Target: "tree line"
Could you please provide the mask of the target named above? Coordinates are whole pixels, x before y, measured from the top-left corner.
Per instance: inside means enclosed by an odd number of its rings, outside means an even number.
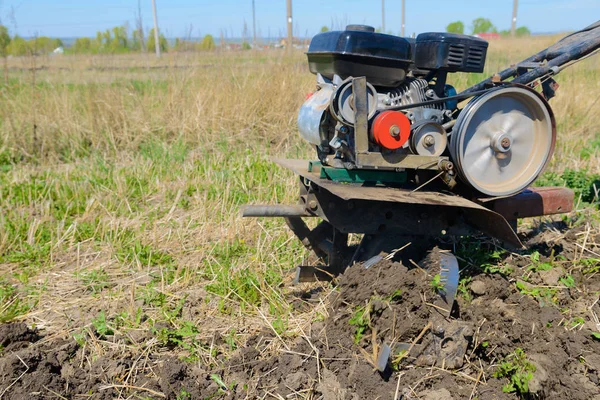
[[[150,30],[146,40],[142,29],[129,30],[126,26],[116,26],[104,31],[98,31],[94,37],[77,38],[71,48],[67,49],[68,53],[83,54],[123,53],[132,52],[155,51],[154,29]],[[0,24],[0,57],[47,54],[64,45],[60,39],[43,36],[29,39],[24,39],[18,35],[10,36],[8,29]],[[201,41],[187,40],[177,38],[171,46],[162,33],[159,33],[159,45],[163,53],[170,50],[181,51],[210,51],[216,49],[215,38],[209,34],[205,35]],[[498,33],[504,36],[511,35],[509,30],[498,31],[491,21],[485,18],[478,18],[472,21],[471,34],[486,33]],[[461,21],[456,21],[447,25],[446,32],[464,34],[466,25]],[[516,29],[516,36],[527,36],[531,34],[527,27],[521,26]],[[240,48],[248,50],[251,46],[245,41]],[[320,31],[329,30],[325,25]]]
[[[26,40],[18,35],[10,36],[8,29],[4,26],[0,25],[0,57],[6,57],[10,55],[17,56],[32,54],[39,54],[51,52],[58,47],[61,47],[63,44],[61,40],[43,36],[33,38]]]
[[[511,32],[508,30],[504,30],[498,31],[497,29],[489,19],[483,18],[480,17],[472,21],[471,30],[471,34],[490,33],[497,33],[503,36],[509,36]],[[465,24],[461,21],[455,21],[447,25],[446,30],[447,32],[452,33],[465,34]],[[529,29],[525,26],[517,27],[515,32],[516,36],[529,36],[531,33]]]
[[[141,29],[129,31],[126,26],[117,26],[103,31],[98,31],[94,38],[87,37],[77,38],[71,47],[65,50],[65,52],[77,54],[113,54],[133,52],[155,52],[154,28],[150,30],[146,39]],[[42,36],[29,39],[25,39],[17,35],[11,36],[6,26],[0,25],[0,57],[34,55],[39,55],[51,53],[56,49],[63,46],[63,42],[59,39]],[[170,50],[181,51],[210,51],[216,48],[214,37],[209,34],[204,36],[201,41],[186,40],[177,38],[171,46],[164,35],[159,33],[159,45],[163,53]]]

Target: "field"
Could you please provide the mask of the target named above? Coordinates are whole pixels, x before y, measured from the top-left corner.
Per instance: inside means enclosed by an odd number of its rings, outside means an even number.
[[[9,59],[7,83],[0,90],[0,399],[84,398],[158,398],[183,399],[249,398],[348,399],[369,398],[442,399],[480,398],[547,398],[600,399],[600,303],[600,213],[598,209],[600,158],[600,55],[583,61],[558,74],[560,89],[551,103],[556,115],[558,134],[556,154],[540,183],[571,186],[577,193],[577,210],[566,216],[520,222],[528,251],[511,252],[486,237],[459,238],[453,243],[463,267],[459,306],[478,329],[467,364],[457,371],[444,366],[425,368],[399,362],[388,376],[378,375],[369,364],[380,332],[397,330],[394,338],[412,342],[427,323],[426,306],[418,303],[433,278],[387,265],[378,266],[379,273],[398,282],[398,288],[384,288],[372,269],[361,284],[380,300],[352,294],[353,267],[338,284],[291,285],[293,267],[307,261],[308,254],[280,219],[243,220],[238,209],[245,203],[294,203],[297,189],[295,176],[269,162],[270,157],[308,158],[314,155],[296,133],[296,112],[315,83],[300,52],[287,57],[283,51],[168,54],[159,60],[149,55],[34,57]],[[457,75],[450,81],[460,90],[554,42],[555,37],[492,41],[485,74]],[[416,304],[419,311],[402,318],[411,324],[397,326],[395,317]],[[378,306],[392,312],[394,323],[376,318]],[[487,289],[478,295],[469,285],[481,281]],[[322,344],[339,338],[338,347]],[[396,289],[404,291],[402,298],[395,298]],[[410,290],[401,283],[413,280]]]

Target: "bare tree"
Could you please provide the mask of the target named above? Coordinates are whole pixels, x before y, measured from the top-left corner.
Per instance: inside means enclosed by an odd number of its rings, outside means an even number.
[[[136,29],[138,33],[140,42],[141,49],[144,53],[146,50],[143,23],[143,19],[140,0],[138,0],[138,6],[136,18]]]
[[[242,37],[244,42],[247,42],[248,34],[248,29],[247,24],[245,19],[244,18],[243,26]]]
[[[13,6],[11,4],[11,8],[8,14],[8,18],[12,25],[13,25],[14,31],[15,32],[19,31],[18,30],[18,26],[17,24],[16,13],[17,9]]]

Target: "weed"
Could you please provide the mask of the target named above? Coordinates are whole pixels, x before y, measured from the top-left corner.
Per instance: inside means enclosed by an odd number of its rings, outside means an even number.
[[[502,265],[501,261],[505,251],[500,249],[492,248],[488,248],[488,246],[482,246],[479,242],[470,240],[469,240],[459,242],[456,251],[457,256],[468,263],[467,270],[471,268],[471,274],[475,274],[481,271],[482,272],[490,274],[495,274],[497,273],[506,276],[512,274],[513,270],[512,268]]]
[[[533,377],[533,373],[536,369],[535,365],[529,362],[523,350],[518,348],[503,360],[493,375],[496,378],[506,378],[510,381],[504,385],[502,389],[504,393],[516,393],[521,397],[529,392],[529,383]]]
[[[571,288],[576,286],[575,280],[574,279],[572,275],[568,274],[559,279],[560,283],[561,283],[568,288]]]
[[[592,334],[591,334],[593,339],[596,340],[600,341],[600,332],[592,332]]]
[[[576,328],[585,324],[585,319],[581,317],[574,317],[569,323],[570,327],[575,328]]]
[[[432,289],[435,293],[443,292],[444,290],[444,286],[445,286],[443,282],[441,282],[441,276],[440,274],[436,274],[432,279],[430,282],[430,285]]]
[[[365,332],[370,326],[370,312],[371,308],[370,303],[365,306],[356,307],[353,314],[349,320],[349,324],[355,327],[354,341],[357,345],[362,338]]]
[[[232,391],[235,386],[235,382],[228,386],[225,383],[222,379],[218,374],[211,374],[209,378],[219,386],[219,394],[229,394],[231,390]]]
[[[553,268],[553,254],[551,255],[550,260],[550,261],[545,262],[541,262],[540,259],[541,255],[538,251],[534,251],[530,256],[532,263],[528,268],[528,270],[530,270],[534,272],[543,271],[547,271]]]
[[[177,400],[191,400],[192,398],[192,394],[184,389],[180,389],[182,390],[177,394],[176,399]]]
[[[402,350],[395,354],[390,363],[393,370],[398,372],[401,368],[401,364],[403,359],[405,358],[407,354],[407,350]]]
[[[99,337],[103,339],[110,335],[113,335],[114,333],[113,329],[109,325],[104,311],[102,311],[92,320],[92,324],[95,330]]]
[[[402,295],[402,289],[397,289],[388,297],[388,301],[392,302],[393,301],[398,301],[401,299]]]
[[[543,300],[547,301],[551,303],[556,303],[557,299],[556,298],[557,289],[553,288],[541,287],[537,287],[533,285],[529,285],[522,281],[517,281],[515,285],[520,292],[520,293],[531,296],[537,300]]]
[[[189,355],[185,359],[188,361],[196,361],[200,358],[201,354],[208,351],[208,346],[196,339],[200,331],[192,321],[184,321],[179,323],[179,326],[173,327],[167,327],[153,328],[153,332],[158,340],[162,345],[172,349],[179,347],[180,348],[187,351]]]
[[[225,343],[228,345],[229,351],[233,351],[237,349],[237,342],[236,344],[237,333],[235,329],[231,329],[224,338]]]
[[[600,259],[596,258],[589,258],[585,259],[581,259],[580,262],[583,267],[583,273],[586,274],[592,274],[600,272]]]
[[[461,278],[458,286],[457,291],[462,298],[468,303],[472,302],[472,297],[471,293],[469,289],[469,286],[472,280],[472,277],[468,276],[467,277]]]
[[[79,346],[84,346],[86,342],[86,335],[84,331],[82,331],[73,334],[73,338]]]

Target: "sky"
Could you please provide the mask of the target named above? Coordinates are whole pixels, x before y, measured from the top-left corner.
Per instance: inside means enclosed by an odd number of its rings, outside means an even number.
[[[97,31],[128,23],[130,27],[134,28],[138,7],[138,0],[0,0],[0,23],[7,26],[12,33],[28,37],[32,36],[71,37],[95,36]],[[156,0],[160,30],[168,37],[198,37],[210,34],[217,36],[223,31],[226,37],[241,37],[246,22],[249,38],[252,34],[252,0]],[[499,30],[509,29],[512,15],[513,0],[406,0],[406,35],[430,31],[443,31],[449,22],[463,20],[468,34],[473,19],[480,17],[489,18]],[[381,28],[381,0],[293,0],[294,36],[309,37],[317,33],[323,25],[338,29],[349,23],[366,24]],[[600,19],[600,0],[519,0],[517,26],[526,26],[534,33],[562,32],[582,28]],[[256,28],[258,37],[276,37],[286,34],[286,0],[254,0],[256,5]],[[400,34],[401,0],[385,0],[385,30],[395,34]],[[144,27],[151,28],[153,23],[151,0],[139,0]]]

